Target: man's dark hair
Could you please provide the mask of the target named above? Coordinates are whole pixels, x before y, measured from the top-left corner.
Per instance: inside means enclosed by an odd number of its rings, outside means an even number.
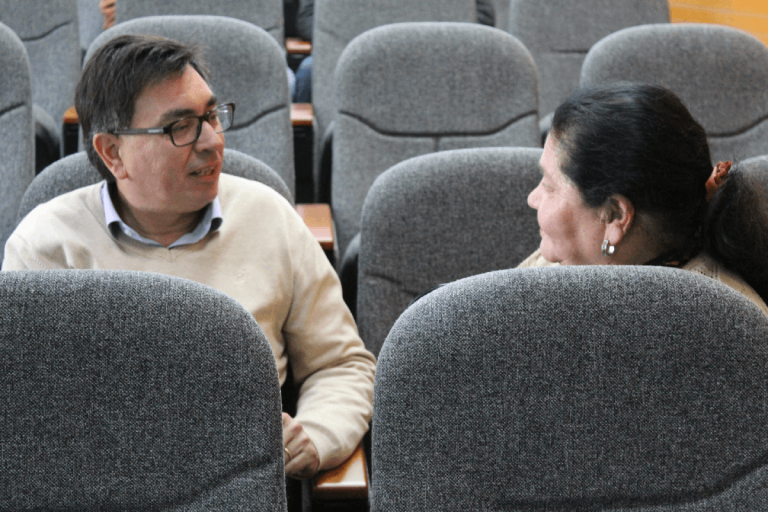
[[[75,91],[75,106],[83,133],[83,141],[89,160],[108,181],[115,180],[95,150],[92,140],[94,134],[130,128],[134,113],[136,100],[145,89],[175,75],[180,75],[189,64],[208,82],[208,73],[198,49],[169,39],[139,35],[123,35],[112,39],[97,50],[88,61],[83,71]]]
[[[707,202],[705,185],[713,170],[706,132],[676,95],[662,86],[622,83],[582,89],[575,92],[555,111],[551,133],[559,148],[558,160],[562,171],[575,185],[585,203],[592,208],[604,208],[610,205],[611,196],[620,195],[629,200],[637,213],[645,216],[658,239],[664,240],[664,252],[683,260],[703,249],[744,278],[764,299],[768,300],[768,267],[764,258],[768,251],[768,220],[762,189],[740,172],[737,163],[711,199]]]

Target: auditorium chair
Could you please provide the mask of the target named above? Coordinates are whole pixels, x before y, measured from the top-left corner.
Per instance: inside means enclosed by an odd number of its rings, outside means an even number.
[[[561,511],[756,511],[768,509],[768,374],[765,369],[768,355],[768,317],[743,295],[708,277],[675,268],[634,266],[584,266],[504,270],[467,278],[433,291],[415,302],[397,321],[380,352],[375,383],[372,450],[372,511],[556,510]]]
[[[283,10],[283,4],[281,0],[117,0],[115,11],[115,22],[119,23],[141,17],[172,15],[207,15],[224,16],[239,19],[260,27],[269,33],[281,46],[285,44]]]
[[[765,85],[768,81],[768,47],[754,36],[735,28],[706,24],[661,24],[628,28],[610,35],[594,45],[585,59],[581,74],[581,86],[622,81],[650,83],[666,87],[678,95],[707,133],[713,162],[729,160],[739,160],[768,153],[768,89]]]
[[[295,185],[293,139],[290,117],[290,99],[283,50],[268,33],[248,22],[222,16],[160,16],[134,19],[117,25],[103,32],[92,44],[85,57],[86,62],[97,49],[114,37],[126,34],[145,34],[166,37],[185,43],[201,45],[210,73],[210,86],[221,103],[232,102],[236,104],[234,124],[225,134],[227,147],[240,151],[261,160],[277,172],[294,195]]]
[[[668,23],[670,19],[668,0],[510,0],[508,31],[519,39],[530,51],[537,65],[540,81],[540,109],[542,137],[548,132],[553,111],[579,86],[579,79],[582,62],[591,46],[604,37],[618,30],[631,26],[652,23]]]
[[[338,60],[344,49],[354,38],[366,31],[382,25],[404,22],[441,21],[476,22],[476,0],[357,0],[315,0],[313,40],[312,103],[314,114],[314,180],[318,202],[330,202],[330,185],[332,133],[329,127],[335,117],[338,104],[336,98],[334,75]],[[422,51],[416,47],[413,51]]]
[[[334,131],[331,202],[340,253],[346,261],[353,261],[353,252],[347,253],[347,248],[360,229],[360,217],[365,196],[376,177],[392,166],[411,157],[451,149],[496,146],[539,146],[536,68],[530,55],[521,43],[504,31],[472,23],[393,23],[370,30],[351,42],[340,57],[336,72],[336,91],[338,106]]]
[[[396,165],[378,177],[367,194],[362,210],[357,298],[357,321],[361,336],[369,350],[378,354],[389,330],[400,315],[417,296],[437,286],[476,274],[515,267],[538,248],[540,240],[536,211],[527,205],[527,197],[542,178],[538,165],[542,150],[531,148],[477,148],[447,151],[412,158]]]
[[[90,45],[97,36],[103,31],[104,19],[100,9],[100,0],[78,0],[78,23],[80,38],[80,44],[82,55],[84,55]]]
[[[768,194],[768,155],[761,155],[763,156],[754,157],[737,162],[739,169],[751,177],[757,180],[761,187],[763,188],[763,192]]]
[[[29,61],[22,40],[9,28],[0,22],[0,176],[3,182],[0,192],[0,247],[4,247],[6,240],[16,226],[16,216],[22,196],[35,175],[34,160],[35,141],[34,136],[33,103],[31,88]],[[0,252],[0,264],[3,256]]]
[[[49,0],[43,5],[38,2],[26,2],[7,0],[0,3],[0,21],[13,30],[23,42],[29,58],[36,138],[36,167],[37,173],[61,156],[63,119],[65,111],[70,107],[74,99],[74,91],[80,72],[81,54],[79,40],[77,0]]]
[[[210,288],[188,280],[151,273],[98,270],[7,271],[0,274],[0,348],[3,367],[1,382],[4,421],[0,422],[0,448],[3,470],[0,474],[0,508],[4,510],[135,510],[286,511],[279,377],[270,344],[251,315],[233,299]]]

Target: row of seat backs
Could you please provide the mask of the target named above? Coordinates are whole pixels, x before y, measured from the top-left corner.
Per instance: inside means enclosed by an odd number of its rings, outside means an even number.
[[[373,408],[371,510],[640,510],[645,511],[764,510],[768,504],[766,454],[768,382],[764,366],[768,352],[768,320],[758,307],[737,292],[716,281],[694,273],[659,267],[623,266],[588,266],[505,270],[464,279],[423,296],[400,317],[387,338],[378,359]]]
[[[2,158],[0,158],[0,176],[4,182],[0,190],[0,242],[2,248],[16,225],[16,214],[21,197],[34,176],[34,129],[30,69],[30,65],[23,43],[13,30],[0,22],[0,100],[0,141],[2,141]]]
[[[531,148],[477,148],[442,152],[409,159],[393,167],[377,178],[367,195],[362,213],[357,291],[356,317],[361,337],[370,351],[377,355],[395,322],[417,296],[438,286],[473,275],[515,267],[538,248],[541,240],[535,210],[528,206],[526,198],[542,178],[538,163],[543,150]],[[768,191],[768,155],[740,161],[738,169],[757,185]]]
[[[361,206],[367,191],[376,176],[394,164],[411,156],[452,148],[478,146],[540,146],[532,127],[537,118],[540,78],[530,53],[519,41],[494,29],[470,24],[435,24],[415,25],[401,24],[378,27],[359,36],[347,46],[336,68],[336,90],[338,109],[334,123],[331,198],[342,255],[359,229]],[[763,86],[768,78],[768,49],[759,40],[739,30],[711,25],[667,23],[626,28],[597,42],[588,53],[581,74],[581,86],[628,80],[660,84],[678,93],[708,132],[714,161],[747,158],[767,153],[768,92]]]
[[[98,270],[7,271],[0,274],[0,347],[3,420],[0,424],[0,447],[3,454],[3,470],[0,474],[0,507],[4,510],[286,510],[282,439],[280,384],[270,344],[252,316],[230,297],[193,281],[151,273]]]

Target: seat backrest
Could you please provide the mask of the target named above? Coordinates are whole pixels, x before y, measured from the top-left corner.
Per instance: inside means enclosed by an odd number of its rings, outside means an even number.
[[[764,192],[768,194],[768,155],[763,155],[761,156],[755,157],[744,160],[738,163],[738,167],[741,171],[746,173],[751,177],[755,178],[762,187]]]
[[[420,0],[415,2],[411,0],[315,0],[313,40],[312,98],[315,120],[315,145],[316,155],[320,148],[319,142],[328,126],[334,118],[337,106],[336,101],[334,75],[338,60],[347,44],[363,32],[382,25],[404,22],[444,21],[467,22],[475,22],[477,18],[476,0]]]
[[[0,274],[0,355],[4,364],[0,382],[3,417],[0,427],[3,469],[0,479],[0,508],[7,510],[286,510],[279,379],[269,342],[251,315],[231,297],[192,281],[151,273],[97,270],[8,271]]]
[[[766,455],[768,451],[768,375],[764,369],[768,347],[768,318],[749,299],[711,278],[678,269],[636,266],[586,266],[505,270],[472,277],[441,288],[420,299],[400,317],[385,342],[378,361],[374,395],[371,510],[641,510],[645,511],[764,510],[768,502]]]
[[[140,17],[170,15],[209,15],[224,16],[239,19],[255,25],[270,33],[280,45],[284,44],[284,30],[283,7],[281,0],[163,0],[120,0],[116,2],[115,13],[115,22],[119,23]]]
[[[552,112],[565,100],[570,93],[578,88],[581,65],[590,47],[605,36],[623,28],[641,24],[670,22],[668,0],[510,0],[508,31],[519,38],[532,54],[538,68],[540,80],[540,112],[543,117]]]
[[[98,171],[91,164],[85,152],[79,152],[62,159],[49,166],[41,173],[36,176],[24,193],[18,209],[18,222],[22,219],[33,209],[38,205],[47,202],[55,197],[82,187],[97,183],[104,179]],[[222,172],[261,182],[274,189],[293,204],[293,197],[285,184],[279,176],[265,164],[256,159],[234,150],[225,149]]]
[[[295,180],[292,127],[290,117],[290,98],[283,50],[264,30],[244,21],[220,16],[162,16],[135,19],[118,24],[102,33],[92,44],[85,57],[86,62],[97,48],[116,36],[126,34],[145,34],[165,37],[189,44],[201,45],[210,71],[210,84],[221,103],[236,102],[234,125],[225,134],[227,147],[238,150],[261,160],[277,172],[294,193]]]
[[[487,146],[539,146],[536,69],[530,54],[516,38],[500,30],[472,23],[432,23],[395,24],[379,27],[363,34],[349,44],[340,58],[336,74],[338,111],[334,130],[331,196],[340,249],[343,251],[353,236],[359,231],[362,206],[366,193],[377,176],[395,164],[414,156],[443,150]]]
[[[83,54],[96,37],[103,31],[104,17],[100,10],[100,0],[78,0],[78,21],[80,37],[80,44]]]
[[[713,161],[738,160],[768,153],[768,71],[768,48],[759,40],[746,32],[729,27],[706,24],[663,24],[628,28],[606,37],[594,46],[585,59],[581,75],[581,86],[621,81],[644,82],[664,86],[678,95],[707,133]]]
[[[23,42],[26,49],[31,67],[31,83],[34,103],[50,114],[60,132],[63,119],[64,112],[74,104],[74,92],[80,73],[81,55],[77,0],[47,0],[44,6],[37,2],[26,2],[8,1],[0,2],[0,21],[13,29]]]
[[[16,216],[21,198],[35,174],[34,163],[34,132],[29,61],[23,43],[15,33],[5,25],[0,22],[0,176],[4,182],[0,189],[0,247],[4,247],[6,241],[16,225]]]
[[[541,179],[538,163],[542,150],[531,148],[480,148],[447,151],[413,158],[400,163],[379,176],[369,191],[363,207],[360,243],[357,318],[358,328],[367,348],[377,355],[393,324],[414,298],[436,286],[484,272],[515,267],[541,244],[535,210],[528,206],[527,197]]]

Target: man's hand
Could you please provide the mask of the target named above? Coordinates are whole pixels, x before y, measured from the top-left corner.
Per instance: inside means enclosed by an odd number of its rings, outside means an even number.
[[[310,478],[318,472],[320,462],[318,452],[299,422],[286,413],[282,413],[283,437],[286,476],[298,479],[305,479]]]

